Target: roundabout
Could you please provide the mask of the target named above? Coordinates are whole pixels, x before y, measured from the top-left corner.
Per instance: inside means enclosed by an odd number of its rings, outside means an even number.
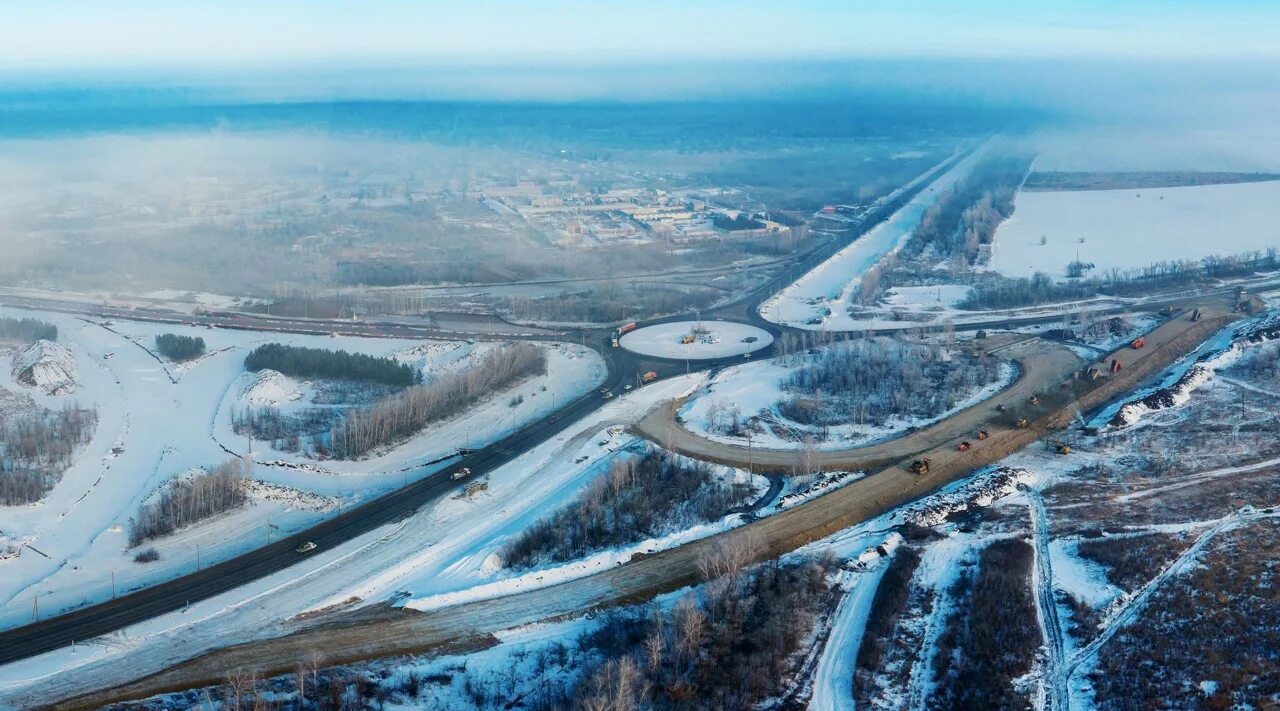
[[[774,339],[769,332],[751,325],[724,321],[679,321],[644,327],[624,334],[620,340],[621,347],[640,355],[677,360],[709,360],[753,353],[769,346]]]

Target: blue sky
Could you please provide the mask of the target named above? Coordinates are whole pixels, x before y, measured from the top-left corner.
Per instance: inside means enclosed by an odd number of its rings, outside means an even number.
[[[12,70],[72,67],[208,65],[311,61],[450,59],[493,64],[533,58],[580,63],[646,61],[670,59],[949,57],[1182,58],[1280,58],[1280,2],[1247,0],[1138,2],[1089,0],[866,0],[769,2],[745,0],[615,2],[567,0],[529,1],[492,0],[335,2],[328,0],[219,1],[0,0],[0,67]]]

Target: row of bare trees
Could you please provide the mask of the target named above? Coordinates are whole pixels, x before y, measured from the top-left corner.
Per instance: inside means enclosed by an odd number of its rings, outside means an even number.
[[[384,398],[371,406],[349,411],[343,420],[331,429],[329,447],[332,456],[342,459],[356,458],[376,448],[398,441],[414,434],[430,424],[458,413],[473,404],[522,379],[546,373],[546,356],[542,349],[531,343],[520,342],[500,346],[484,356],[480,362],[461,371],[444,375],[424,385],[412,387]]]
[[[54,486],[71,461],[77,446],[88,442],[92,437],[98,421],[98,410],[82,408],[73,403],[66,403],[60,411],[51,411],[41,408],[7,416],[0,412],[0,505],[18,505],[37,501]]]
[[[244,483],[245,463],[237,457],[222,464],[209,471],[187,478],[175,480],[167,486],[156,501],[143,505],[130,523],[129,538],[131,546],[136,546],[147,540],[166,535],[194,522],[243,505],[249,500]]]

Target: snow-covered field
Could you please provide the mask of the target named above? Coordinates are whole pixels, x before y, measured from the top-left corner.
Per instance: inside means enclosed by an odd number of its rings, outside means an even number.
[[[787,419],[778,410],[778,403],[788,397],[782,386],[783,381],[812,356],[804,356],[797,359],[786,357],[741,364],[724,369],[682,406],[678,415],[684,427],[708,439],[744,446],[749,444],[747,437],[725,433],[726,425],[733,421],[743,422],[750,418],[761,418],[765,424],[764,430],[751,436],[750,445],[762,449],[797,449],[806,436],[813,436],[816,447],[826,450],[844,449],[864,445],[898,436],[908,429],[927,426],[990,397],[1009,385],[1017,376],[1017,369],[1009,362],[1002,365],[1001,376],[997,381],[964,396],[954,408],[927,419],[896,417],[879,426],[854,422],[825,428],[804,426]],[[771,425],[779,427],[790,434],[780,435]]]
[[[773,338],[767,331],[750,325],[723,321],[684,321],[661,324],[642,328],[626,334],[620,340],[621,346],[640,354],[665,358],[695,360],[721,358],[754,352],[766,347],[772,342]],[[682,339],[694,335],[692,342],[683,344]],[[695,333],[699,328],[704,330]]]
[[[1137,268],[1154,262],[1197,259],[1208,256],[1223,256],[1280,246],[1280,181],[1165,188],[1091,191],[1022,192],[1017,195],[1014,215],[996,230],[991,267],[1009,277],[1028,277],[1038,271],[1063,279],[1068,263],[1077,260],[1096,265],[1095,273]]]
[[[830,329],[845,330],[853,328],[847,309],[852,303],[866,271],[886,256],[901,249],[925,212],[940,195],[968,173],[985,151],[979,148],[945,172],[894,214],[808,273],[761,306],[761,315],[772,322],[816,330]]]
[[[490,474],[488,491],[469,499],[448,499],[400,523],[389,525],[240,589],[194,604],[191,608],[130,627],[101,640],[0,667],[0,708],[21,703],[14,700],[39,698],[42,688],[72,688],[67,672],[75,670],[76,684],[108,685],[122,662],[134,669],[158,670],[175,659],[229,644],[279,634],[289,618],[303,612],[374,601],[424,598],[461,591],[494,581],[498,576],[491,557],[504,541],[540,517],[572,501],[586,482],[606,468],[614,455],[633,441],[629,435],[608,433],[610,426],[636,423],[655,405],[684,394],[703,381],[702,374],[663,380],[616,398],[538,447]]]
[[[21,541],[17,554],[0,559],[0,627],[30,622],[37,599],[42,617],[109,597],[121,593],[192,571],[311,525],[331,512],[430,474],[446,464],[422,466],[467,446],[492,442],[553,408],[595,387],[605,374],[597,353],[562,344],[548,344],[548,375],[528,380],[376,457],[356,462],[308,462],[300,455],[271,452],[264,443],[254,443],[255,464],[250,472],[250,505],[184,529],[146,545],[160,552],[159,562],[136,563],[127,544],[129,521],[140,505],[172,479],[194,469],[211,467],[245,451],[249,443],[231,432],[230,410],[250,400],[273,401],[305,397],[305,389],[281,375],[247,388],[258,376],[243,373],[244,354],[261,343],[276,342],[400,357],[420,365],[429,376],[468,363],[492,345],[342,337],[334,338],[196,328],[120,321],[106,325],[65,315],[4,309],[5,316],[42,318],[59,326],[58,347],[72,354],[76,385],[57,394],[18,382],[8,367],[0,368],[0,387],[24,393],[45,408],[57,409],[70,402],[99,407],[98,430],[47,496],[33,505],[0,507],[0,527],[9,546]],[[203,337],[209,345],[206,357],[180,366],[160,361],[148,351],[156,334],[175,331]],[[523,403],[510,406],[514,395],[524,395]]]

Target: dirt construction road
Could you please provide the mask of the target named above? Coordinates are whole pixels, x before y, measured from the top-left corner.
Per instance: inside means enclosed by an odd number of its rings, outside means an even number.
[[[106,686],[131,669],[127,656],[112,668],[111,679],[88,679],[65,673],[42,688],[31,705],[63,698],[54,708],[96,708],[106,703],[223,682],[231,670],[255,671],[259,676],[286,673],[318,651],[329,665],[410,653],[464,648],[492,643],[492,633],[524,624],[569,615],[621,602],[638,601],[697,582],[699,561],[716,546],[729,542],[749,543],[756,560],[766,560],[869,519],[940,488],[1035,441],[1045,433],[1068,425],[1080,410],[1088,411],[1124,394],[1193,349],[1234,318],[1220,303],[1202,305],[1206,318],[1194,323],[1182,312],[1147,335],[1147,348],[1117,353],[1126,366],[1118,375],[1093,381],[1071,378],[1072,361],[1054,347],[1035,343],[1017,347],[1028,352],[1014,355],[1025,363],[1024,381],[1032,374],[1044,388],[1040,404],[1021,413],[1032,420],[1030,428],[998,427],[990,438],[964,454],[942,438],[950,429],[912,434],[900,442],[898,452],[923,450],[934,462],[927,476],[912,475],[899,461],[845,487],[785,511],[719,535],[633,560],[608,571],[552,586],[423,613],[378,607],[350,613],[321,622],[298,623],[298,630],[286,636],[222,649],[112,689],[85,694],[85,689]],[[1065,377],[1054,385],[1043,379],[1056,372]]]
[[[1030,398],[1058,386],[1083,365],[1083,361],[1065,346],[1014,334],[996,334],[986,341],[973,341],[974,345],[998,350],[998,354],[991,356],[1012,358],[1020,369],[1020,377],[1011,385],[990,398],[919,431],[874,445],[851,449],[814,452],[811,456],[812,465],[817,469],[853,471],[879,468],[941,446],[956,446],[966,439],[979,448],[988,444],[977,440],[978,430],[986,429],[994,435],[998,429],[1011,429],[1019,416],[1033,419],[1045,409],[1030,405]],[[675,414],[684,403],[681,399],[655,410],[638,425],[641,434],[658,445],[694,458],[764,472],[792,473],[800,463],[799,451],[752,448],[715,441],[694,434],[676,421]],[[1002,414],[995,408],[1003,404],[1008,410]]]

